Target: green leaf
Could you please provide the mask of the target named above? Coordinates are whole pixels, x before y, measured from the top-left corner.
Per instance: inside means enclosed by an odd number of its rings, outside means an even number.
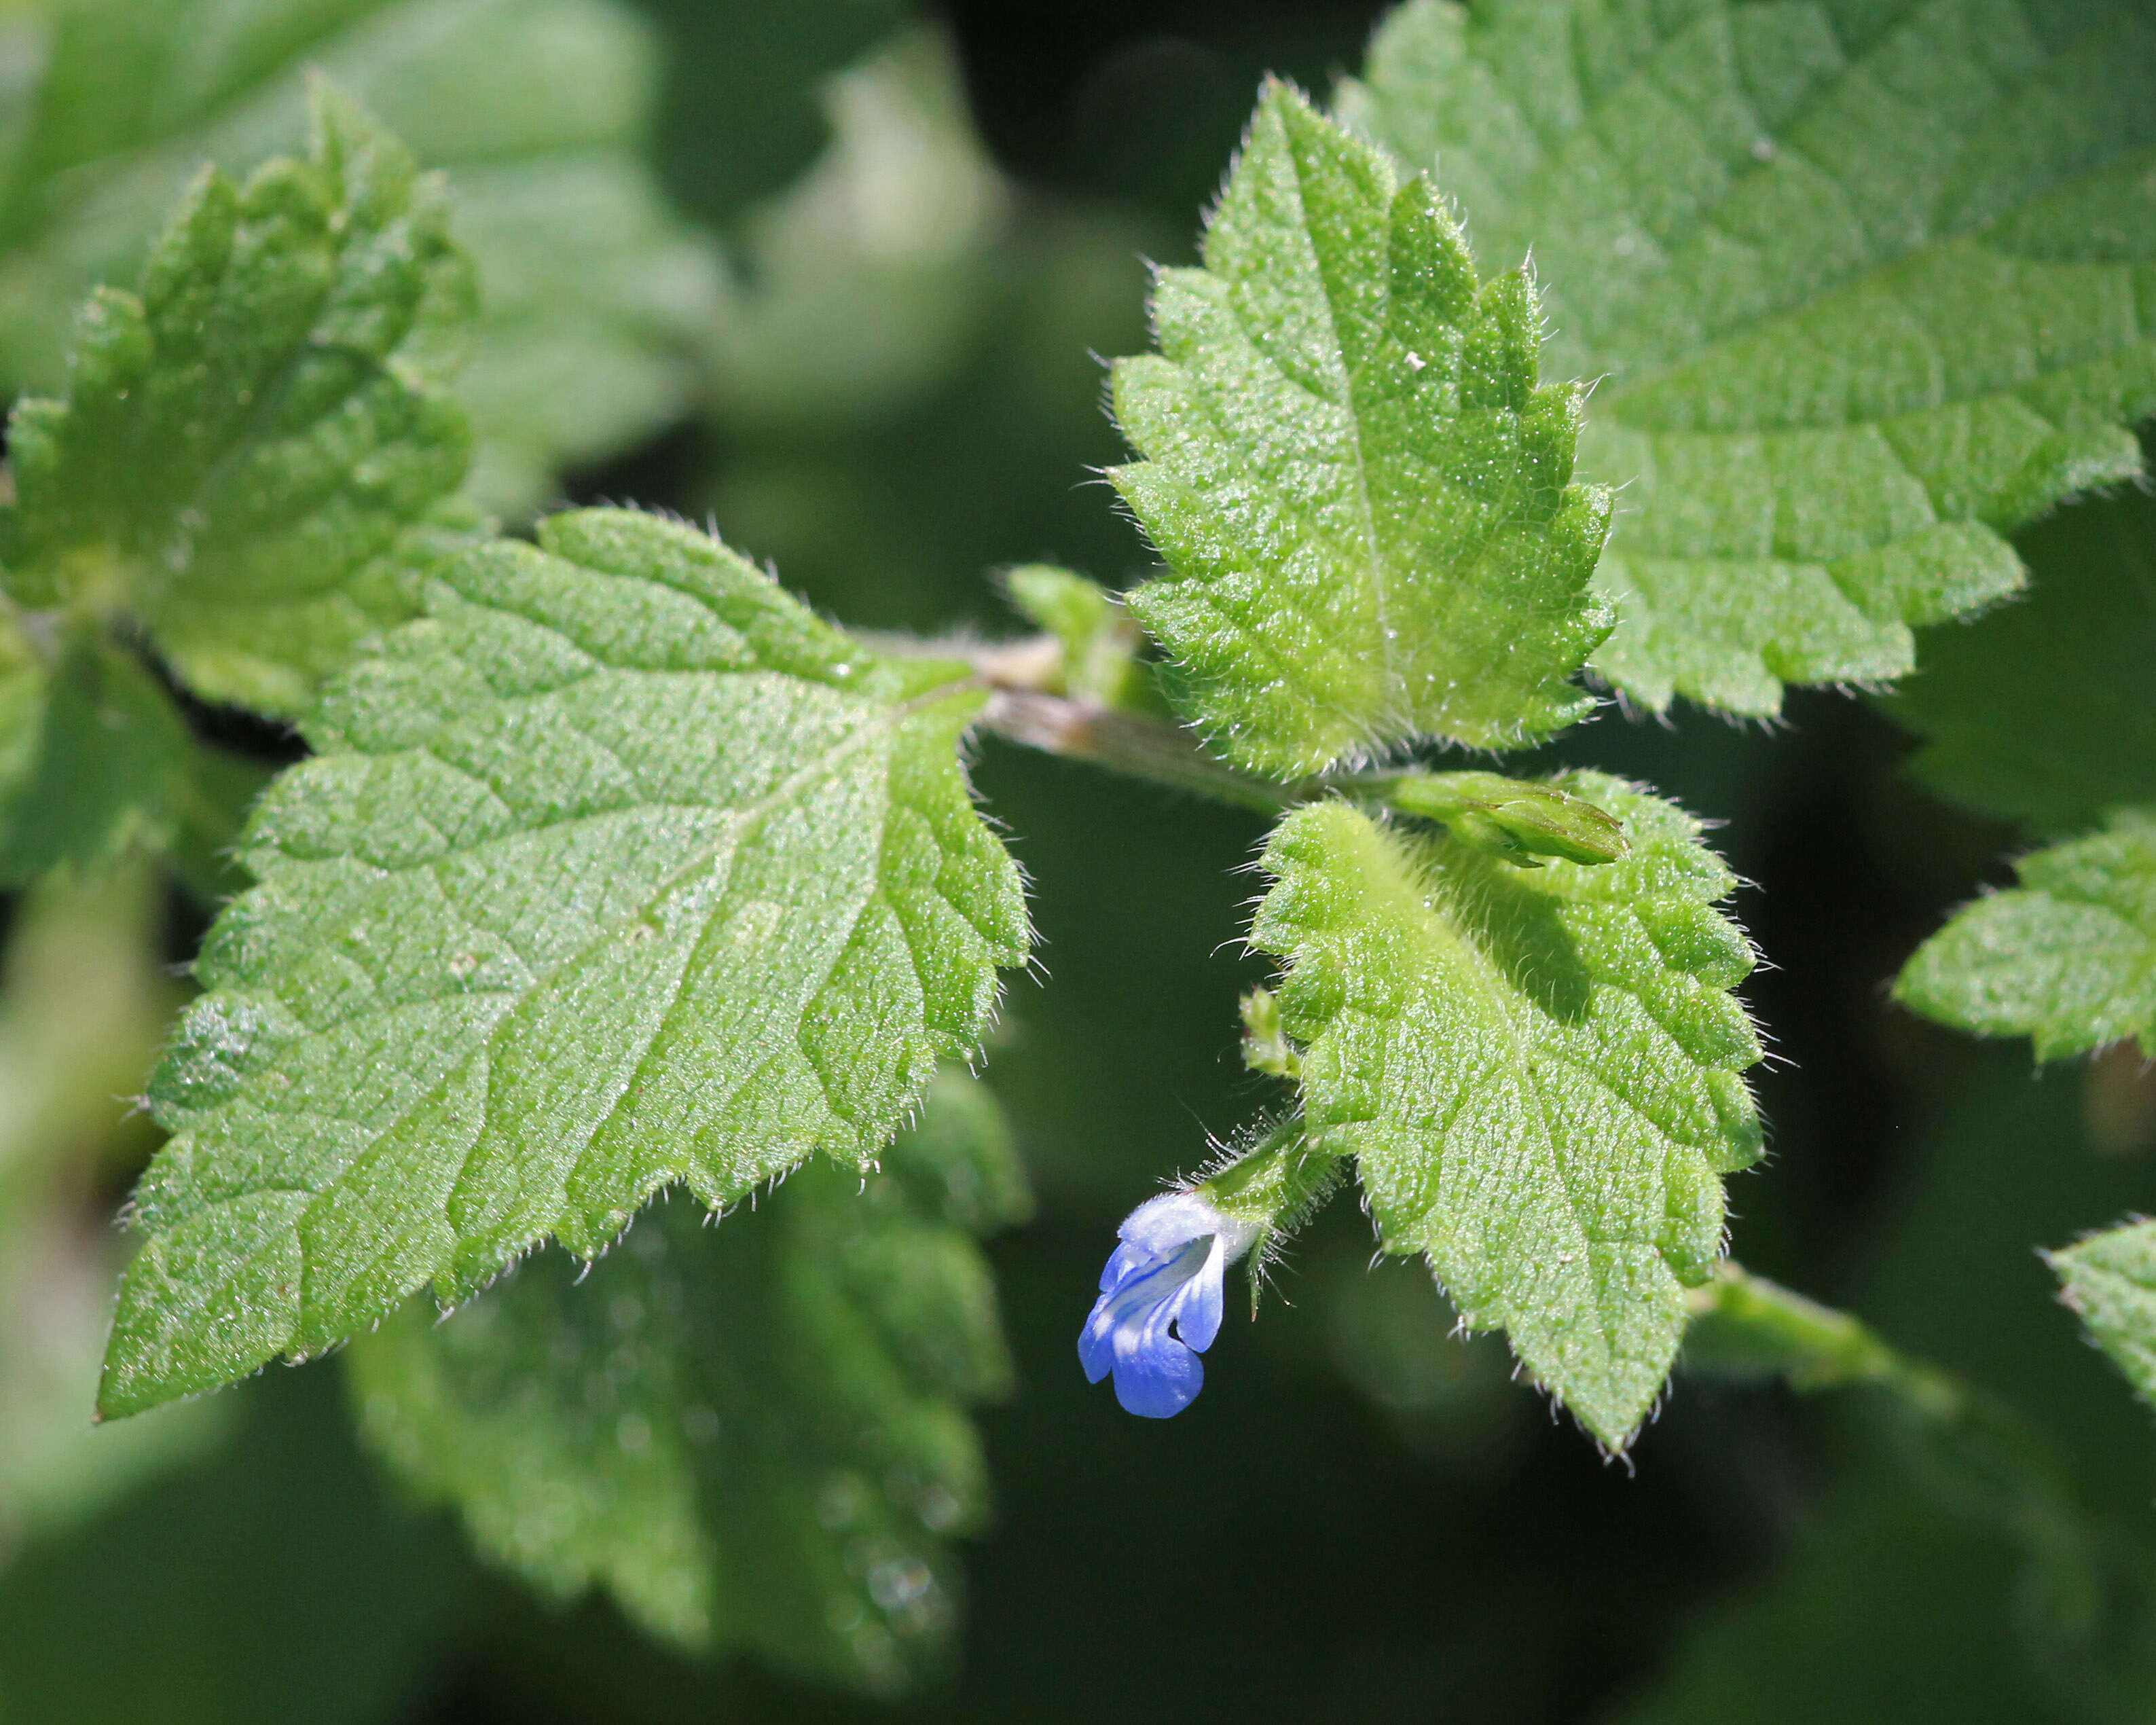
[[[2107,810],[2132,803],[2156,804],[2156,500],[2137,489],[2079,506],[2034,527],[2020,542],[2033,572],[2028,596],[1964,627],[1939,629],[1926,638],[1922,671],[1897,688],[1887,709],[1927,739],[1911,770],[1938,791],[1988,812],[2023,819],[2041,830],[2059,834],[2092,824]]]
[[[1601,380],[1578,460],[1583,476],[1626,489],[1600,581],[1621,619],[1594,664],[1619,689],[1658,711],[1677,694],[1747,715],[1775,712],[1784,684],[1891,679],[1911,668],[1911,626],[1967,612],[2018,588],[2022,572],[2002,534],[2076,491],[2138,472],[2140,455],[2126,427],[2156,409],[2156,337],[2146,313],[2147,271],[2156,260],[2156,18],[2145,0],[2017,8],[1989,0],[1888,0],[1861,7],[1702,0],[1494,0],[1468,13],[1440,0],[1410,0],[1378,33],[1364,82],[1342,90],[1342,112],[1413,170],[1433,167],[1473,218],[1479,251],[1502,261],[1532,254],[1548,289],[1554,370]]]
[[[443,1322],[409,1307],[348,1356],[364,1433],[378,1453],[421,1491],[457,1505],[481,1551],[562,1598],[602,1582],[642,1627],[703,1653],[740,1646],[811,1676],[891,1692],[942,1649],[957,1580],[945,1538],[977,1528],[986,1505],[984,1462],[963,1404],[1003,1392],[1009,1378],[987,1270],[968,1232],[1013,1220],[1024,1202],[1022,1179],[994,1103],[968,1079],[946,1073],[919,1130],[901,1133],[869,1181],[826,1166],[803,1169],[757,1205],[718,1223],[683,1198],[662,1204],[586,1276],[566,1255],[547,1253]]]
[[[161,853],[177,837],[190,799],[197,748],[164,690],[135,659],[95,636],[76,641],[47,680],[41,711],[34,722],[37,741],[23,780],[0,821],[0,886],[21,886],[64,865],[85,870],[102,870],[138,847]]]
[[[601,510],[550,518],[537,547],[501,541],[475,547],[429,583],[428,611],[327,692],[307,734],[321,754],[285,773],[257,807],[241,858],[259,882],[214,925],[198,966],[203,987],[151,1091],[172,1137],[137,1190],[135,1218],[149,1236],[124,1286],[100,1405],[116,1414],[228,1380],[281,1353],[304,1358],[370,1327],[429,1279],[453,1301],[551,1235],[587,1258],[603,1250],[653,1192],[682,1179],[708,1204],[725,1205],[819,1151],[849,1168],[870,1165],[944,1058],[972,1053],[996,999],[995,967],[1022,962],[1028,937],[1015,868],[972,807],[955,751],[985,698],[963,665],[883,662],[819,621],[745,561],[697,532],[635,513]]]
[[[721,418],[755,436],[884,420],[942,381],[977,330],[1009,262],[996,254],[1010,224],[1012,195],[973,126],[957,51],[942,32],[918,27],[901,31],[855,65],[829,79],[821,95],[832,137],[829,148],[797,182],[748,213],[742,228],[743,276],[728,282],[711,328],[713,404]]]
[[[1541,313],[1524,270],[1480,283],[1460,228],[1427,177],[1400,183],[1382,155],[1324,121],[1286,85],[1269,86],[1204,243],[1204,268],[1163,270],[1152,307],[1160,355],[1118,362],[1113,385],[1116,418],[1143,459],[1111,475],[1174,572],[1131,593],[1130,608],[1188,670],[1193,717],[1239,763],[1292,777],[1426,735],[1492,748],[1522,745],[1579,718],[1593,703],[1568,681],[1607,631],[1608,616],[1588,588],[1609,518],[1606,493],[1569,484],[1584,390],[1536,382]]]
[[[1912,956],[1895,984],[1895,999],[1920,1013],[1980,1035],[2031,1035],[2040,1060],[2079,1053],[2132,1038],[2156,1049],[2156,811],[2119,811],[2102,833],[2035,852],[2016,863],[2020,887],[1988,896],[1964,908]]]
[[[1386,828],[1341,802],[1306,806],[1283,821],[1264,859],[1276,883],[1259,908],[1252,942],[1286,961],[1279,999],[1284,1026],[1298,1045],[1306,1123],[1319,1149],[1353,1155],[1386,1250],[1424,1253],[1471,1329],[1504,1328],[1527,1368],[1613,1450],[1627,1442],[1661,1391],[1685,1326],[1684,1287],[1708,1277],[1722,1249],[1722,1176],[1759,1153],[1759,1125],[1741,1073],[1761,1052],[1748,1017],[1729,992],[1752,968],[1753,952],[1740,932],[1712,907],[1736,885],[1682,811],[1609,778],[1580,773],[1554,781],[1624,823],[1630,855],[1593,868],[1558,860],[1529,871],[1443,836]]]
[[[68,401],[21,403],[10,425],[10,450],[20,497],[8,583],[18,600],[97,615],[130,611],[146,624],[159,649],[198,694],[292,716],[306,709],[317,679],[343,663],[357,639],[409,613],[416,599],[417,538],[462,478],[469,459],[466,425],[438,384],[471,305],[469,267],[449,241],[440,187],[418,177],[404,149],[349,103],[319,88],[309,159],[272,161],[241,187],[213,169],[200,176],[146,268],[141,297],[100,288],[82,316]]]
[[[63,385],[68,311],[95,282],[129,282],[182,187],[205,159],[239,172],[300,143],[305,131],[305,70],[317,69],[379,116],[427,167],[451,169],[455,229],[476,257],[487,290],[472,358],[456,386],[480,434],[471,495],[487,509],[523,511],[552,495],[560,466],[615,452],[682,412],[696,389],[690,355],[716,305],[717,270],[711,249],[668,212],[639,154],[657,69],[649,32],[625,8],[593,0],[35,0],[15,28],[28,33],[42,74],[14,101],[0,192],[0,379],[48,391]]]
[[[2099,1345],[2118,1364],[2143,1399],[2156,1404],[2156,1222],[2141,1221],[2094,1235],[2046,1256],[2060,1279],[2064,1301],[2078,1313]]]

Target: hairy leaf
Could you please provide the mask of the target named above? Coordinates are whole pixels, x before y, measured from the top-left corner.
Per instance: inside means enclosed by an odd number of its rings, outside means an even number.
[[[1259,909],[1253,943],[1286,961],[1279,999],[1286,1031],[1297,1043],[1308,1129],[1322,1148],[1353,1155],[1386,1250],[1424,1253],[1471,1328],[1504,1328],[1530,1371],[1613,1449],[1627,1442],[1661,1389],[1684,1329],[1683,1285],[1704,1281],[1723,1248],[1721,1178],[1757,1158],[1760,1128],[1741,1072],[1760,1055],[1750,1021],[1730,993],[1753,963],[1748,942],[1712,907],[1736,882],[1676,808],[1601,775],[1578,773],[1554,782],[1622,821],[1630,855],[1593,867],[1559,860],[1526,870],[1458,840],[1381,825],[1343,803],[1317,803],[1287,816],[1264,859],[1276,883]]]
[[[1734,0],[1496,0],[1467,12],[1440,0],[1411,0],[1378,34],[1364,82],[1342,91],[1342,110],[1413,171],[1433,167],[1473,217],[1478,250],[1503,262],[1532,253],[1548,286],[1555,369],[1601,380],[1578,458],[1584,476],[1626,488],[1601,582],[1621,617],[1595,665],[1633,698],[1660,710],[1677,694],[1744,714],[1776,711],[1783,683],[1889,679],[1911,668],[1911,626],[1969,611],[2016,588],[2023,577],[2003,534],[2075,490],[2137,472],[2140,455],[2125,428],[2156,408],[2156,348],[2146,278],[2156,255],[2156,13],[2146,0],[2018,6],[1995,0],[1799,0],[1763,5]]]
[[[295,146],[305,134],[303,69],[316,68],[376,112],[428,167],[452,169],[455,229],[476,255],[487,291],[472,358],[456,386],[480,432],[472,494],[487,508],[523,511],[550,495],[559,465],[614,451],[680,411],[694,386],[686,354],[714,306],[717,271],[711,250],[667,212],[639,153],[655,74],[647,30],[609,0],[32,0],[13,22],[43,69],[34,82],[1,99],[11,143],[0,169],[0,380],[34,389],[61,386],[69,310],[94,283],[133,281],[144,249],[188,178],[206,158],[239,171]]]
[[[2120,1367],[2143,1399],[2156,1404],[2156,1222],[2142,1221],[2095,1235],[2046,1256],[2060,1279],[2064,1301],[2080,1314],[2096,1341]]]
[[[702,1652],[738,1645],[810,1675],[890,1692],[941,1648],[956,1579],[943,1539],[977,1527],[985,1506],[985,1470],[963,1403],[1000,1392],[1009,1378],[987,1271],[968,1234],[1014,1219],[1024,1186],[993,1102],[968,1079],[946,1074],[918,1130],[901,1133],[869,1182],[824,1166],[803,1170],[759,1204],[712,1225],[701,1206],[680,1196],[663,1204],[586,1276],[565,1255],[547,1254],[442,1323],[409,1307],[349,1356],[363,1430],[378,1452],[423,1491],[456,1504],[481,1550],[562,1597],[602,1582],[643,1627]]]
[[[2156,813],[2140,809],[2120,811],[2103,832],[2035,852],[2016,863],[2020,887],[1988,896],[1965,907],[1916,952],[1896,983],[1895,998],[1918,1012],[1981,1035],[2031,1035],[2039,1060],[2050,1060],[2136,1037],[2145,1049],[2156,1048]]]
[[[1427,177],[1399,183],[1383,157],[1316,114],[1289,88],[1270,86],[1204,242],[1204,268],[1162,271],[1152,308],[1160,355],[1119,362],[1113,384],[1116,418],[1142,459],[1111,475],[1174,572],[1132,592],[1130,608],[1188,670],[1192,714],[1219,748],[1245,765],[1294,776],[1425,735],[1487,747],[1517,746],[1573,721],[1592,705],[1568,680],[1608,629],[1589,578],[1608,528],[1608,495],[1569,483],[1583,391],[1535,382],[1541,326],[1534,289],[1522,270],[1480,283],[1460,228]]]
[[[2027,597],[1964,627],[1943,628],[1926,637],[1920,673],[1897,688],[1887,709],[1927,739],[1911,766],[1918,777],[1943,793],[1989,812],[2020,819],[2046,832],[2062,834],[2093,823],[2107,810],[2131,803],[2156,804],[2156,499],[2137,489],[2082,505],[2033,528],[2020,542],[2033,573]]]
[[[8,583],[20,601],[139,616],[186,681],[200,694],[291,716],[305,710],[318,678],[343,663],[358,638],[409,613],[416,600],[415,541],[464,476],[469,433],[439,382],[471,305],[469,266],[449,241],[440,187],[418,177],[403,147],[342,99],[318,88],[309,158],[274,160],[240,187],[213,169],[201,175],[149,263],[141,296],[100,288],[80,319],[68,400],[23,403],[10,424],[10,450],[20,498]]]
[[[550,1235],[585,1257],[603,1250],[651,1193],[679,1180],[716,1207],[817,1153],[868,1167],[927,1086],[937,1059],[972,1051],[996,997],[995,967],[1021,962],[1028,937],[1015,870],[972,807],[954,751],[985,697],[963,665],[883,662],[830,629],[714,540],[651,517],[603,510],[548,520],[538,547],[497,541],[442,567],[416,620],[327,693],[308,732],[321,755],[285,773],[256,808],[243,857],[259,883],[218,918],[198,966],[203,986],[151,1092],[172,1138],[138,1189],[135,1218],[149,1236],[124,1286],[101,1405],[115,1414],[228,1380],[280,1353],[306,1357],[369,1327],[428,1280],[454,1300]]]

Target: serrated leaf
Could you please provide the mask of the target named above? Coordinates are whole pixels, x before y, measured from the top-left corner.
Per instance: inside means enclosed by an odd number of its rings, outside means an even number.
[[[2156,1222],[2141,1221],[2086,1237],[2071,1246],[2046,1255],[2061,1282],[2063,1300],[2080,1315],[2092,1337],[2124,1373],[2143,1399],[2156,1405]]]
[[[1940,629],[1926,637],[1919,673],[1897,688],[1887,709],[1927,739],[1910,765],[1917,778],[1953,798],[2057,834],[2092,824],[2107,810],[2131,803],[2156,804],[2156,500],[2138,489],[2082,505],[2033,528],[2020,542],[2033,576],[2027,596],[1965,626]]]
[[[1441,0],[1410,0],[1378,33],[1364,82],[1342,90],[1342,112],[1414,170],[1433,166],[1472,217],[1480,253],[1503,262],[1532,253],[1548,288],[1553,370],[1601,380],[1578,456],[1582,475],[1626,489],[1600,581],[1621,618],[1595,667],[1637,701],[1661,710],[1677,694],[1743,714],[1776,711],[1783,684],[1885,680],[1911,668],[1911,626],[1967,612],[2018,588],[2022,573],[2002,534],[2075,491],[2139,470],[2130,424],[2156,409],[2156,342],[2142,306],[2156,245],[2156,17],[2144,0],[2023,8],[1984,0],[1894,0],[1861,8],[1717,0],[1497,0],[1467,13]]]
[[[1174,573],[1134,589],[1129,608],[1188,669],[1192,715],[1219,748],[1243,764],[1291,777],[1425,736],[1492,747],[1518,746],[1579,718],[1592,701],[1568,681],[1608,629],[1589,579],[1608,528],[1608,495],[1569,483],[1584,391],[1536,382],[1541,323],[1534,288],[1522,270],[1480,283],[1460,227],[1426,176],[1400,184],[1386,160],[1278,84],[1268,88],[1204,242],[1204,268],[1161,271],[1152,307],[1160,355],[1118,362],[1113,393],[1117,422],[1143,459],[1111,475]]]
[[[971,1052],[995,1001],[997,967],[1022,962],[1028,937],[1015,869],[972,807],[955,751],[985,696],[963,665],[883,662],[819,621],[747,562],[705,536],[646,516],[603,510],[552,517],[536,547],[496,541],[444,566],[429,586],[427,612],[328,691],[307,733],[321,754],[285,773],[257,807],[241,858],[259,882],[218,918],[198,964],[203,987],[151,1091],[172,1138],[136,1193],[135,1218],[149,1235],[124,1286],[101,1405],[115,1414],[228,1380],[281,1353],[305,1357],[367,1327],[429,1280],[455,1299],[549,1236],[587,1257],[603,1249],[651,1194],[678,1180],[716,1207],[817,1153],[865,1167],[922,1093],[938,1058]]]
[[[656,75],[652,42],[640,20],[606,0],[348,0],[296,7],[284,0],[37,0],[18,28],[31,35],[42,75],[1,104],[14,141],[0,172],[0,377],[17,386],[53,390],[62,384],[69,311],[95,282],[128,282],[182,187],[204,159],[242,171],[305,137],[304,71],[317,69],[370,108],[429,167],[452,170],[455,230],[476,256],[487,289],[471,360],[455,385],[480,433],[471,493],[485,508],[525,511],[552,495],[561,465],[610,454],[680,413],[696,388],[689,355],[715,305],[717,269],[711,249],[668,212],[639,152]]]
[[[1554,781],[1621,820],[1631,847],[1626,859],[1590,867],[1558,860],[1529,871],[1443,836],[1384,827],[1344,803],[1318,803],[1289,814],[1265,855],[1275,884],[1259,909],[1252,942],[1286,961],[1279,1000],[1286,1032],[1299,1045],[1306,1122],[1322,1149],[1353,1155],[1386,1250],[1424,1253],[1471,1328],[1504,1328],[1527,1368],[1609,1447],[1626,1443],[1659,1394],[1685,1327],[1684,1286],[1704,1281],[1722,1250],[1722,1176],[1758,1155],[1760,1126],[1742,1076],[1761,1051],[1746,1014],[1729,993],[1753,963],[1748,942],[1713,908],[1736,881],[1700,840],[1698,824],[1671,805],[1597,773]]]
[[[469,266],[449,241],[439,187],[418,178],[403,147],[346,100],[321,89],[309,157],[269,162],[242,187],[213,169],[200,176],[145,270],[141,297],[100,288],[80,319],[69,399],[21,403],[10,423],[10,453],[20,499],[8,583],[18,600],[92,614],[133,613],[196,692],[287,716],[305,711],[317,679],[343,663],[357,639],[410,613],[417,580],[411,539],[461,481],[470,454],[464,416],[439,390],[442,371],[471,308]]]
[[[603,1584],[643,1628],[702,1653],[742,1647],[811,1676],[891,1693],[943,1651],[957,1579],[947,1539],[977,1528],[985,1507],[985,1467],[963,1404],[1000,1393],[1009,1378],[987,1270],[968,1234],[1014,1219],[1024,1185],[993,1101],[964,1077],[945,1075],[920,1130],[901,1133],[870,1178],[814,1166],[713,1226],[700,1205],[679,1196],[662,1204],[586,1276],[566,1255],[547,1253],[442,1322],[408,1308],[348,1356],[363,1431],[377,1451],[420,1491],[456,1505],[480,1551],[559,1597]]]
[[[1895,984],[1895,999],[1920,1013],[1981,1035],[2031,1035],[2040,1060],[2073,1055],[2132,1038],[2156,1049],[2156,812],[2129,809],[2115,814],[2106,831],[2033,853],[2016,862],[2020,887],[1985,896],[1961,910],[1911,958]]]

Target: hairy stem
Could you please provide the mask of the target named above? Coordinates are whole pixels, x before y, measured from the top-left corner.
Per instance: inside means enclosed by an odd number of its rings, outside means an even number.
[[[1020,688],[996,685],[983,721],[990,731],[1024,746],[1095,764],[1171,788],[1266,813],[1278,813],[1309,798],[1312,786],[1280,783],[1241,772],[1207,755],[1195,737],[1181,726],[1085,701]]]

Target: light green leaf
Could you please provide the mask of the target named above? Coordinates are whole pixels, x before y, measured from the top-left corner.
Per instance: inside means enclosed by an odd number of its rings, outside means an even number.
[[[218,918],[198,965],[207,993],[191,1008],[151,1094],[173,1137],[142,1182],[134,1214],[148,1236],[123,1288],[101,1405],[115,1414],[228,1380],[281,1353],[304,1358],[368,1327],[429,1279],[454,1300],[551,1235],[585,1257],[603,1250],[652,1193],[683,1179],[707,1204],[725,1205],[819,1151],[847,1167],[868,1167],[927,1086],[937,1060],[973,1051],[996,997],[995,967],[1022,962],[1028,937],[1015,869],[972,807],[955,751],[985,698],[963,665],[882,662],[819,621],[743,560],[696,531],[624,511],[552,517],[536,547],[497,541],[442,567],[417,620],[327,692],[308,733],[321,754],[285,773],[256,808],[242,858],[260,883]]]
[[[2156,804],[2156,499],[2137,489],[2081,505],[2034,527],[2020,542],[2033,572],[2028,596],[1964,627],[1943,628],[1926,637],[1919,673],[1897,688],[1887,709],[1927,739],[1910,765],[1920,779],[1954,798],[2058,834],[2092,824],[2106,811],[2131,803]]]
[[[305,710],[318,678],[344,662],[357,639],[411,611],[422,526],[456,488],[468,462],[468,430],[438,383],[470,309],[469,268],[448,240],[439,187],[418,177],[404,149],[344,100],[318,90],[310,157],[269,162],[242,187],[213,170],[201,175],[149,263],[141,296],[100,288],[81,317],[68,400],[23,403],[10,424],[10,451],[20,500],[7,582],[18,600],[95,615],[131,612],[197,693],[290,716]]]
[[[1748,1017],[1729,992],[1752,968],[1750,945],[1713,907],[1736,884],[1681,810],[1614,780],[1582,773],[1554,782],[1620,819],[1631,847],[1625,859],[1590,867],[1559,860],[1530,871],[1445,837],[1386,828],[1343,803],[1313,804],[1286,817],[1265,856],[1276,883],[1259,909],[1252,942],[1286,961],[1279,998],[1284,1028],[1298,1045],[1306,1124],[1320,1149],[1353,1155],[1386,1250],[1424,1253],[1471,1329],[1504,1328],[1527,1368],[1608,1446],[1622,1447],[1653,1405],[1685,1327],[1684,1285],[1703,1281],[1722,1250],[1722,1176],[1757,1158],[1760,1129],[1742,1073],[1761,1052]]]
[[[710,246],[669,213],[639,155],[656,70],[648,30],[608,0],[33,0],[13,21],[28,63],[44,66],[36,80],[1,102],[11,146],[0,154],[0,378],[31,389],[61,387],[69,311],[95,282],[131,282],[147,243],[202,161],[241,171],[297,145],[305,135],[304,69],[317,69],[377,113],[427,167],[451,169],[455,231],[476,256],[487,290],[474,354],[457,387],[480,432],[472,494],[485,508],[525,511],[551,495],[561,465],[612,453],[682,412],[695,388],[690,353],[715,305],[717,267]]]
[[[2116,1362],[2143,1399],[2156,1404],[2156,1222],[2141,1221],[2086,1237],[2073,1245],[2046,1255],[2061,1283],[2062,1297],[2080,1316],[2099,1345]]]
[[[738,1646],[811,1676],[891,1693],[942,1650],[957,1580],[946,1538],[976,1529],[985,1508],[985,1466],[963,1404],[1002,1392],[1009,1375],[986,1268],[968,1233],[1013,1219],[1024,1201],[1022,1179],[993,1101],[969,1080],[946,1073],[919,1130],[901,1133],[869,1180],[819,1165],[714,1226],[701,1206],[680,1196],[660,1207],[586,1276],[566,1255],[547,1253],[443,1322],[409,1307],[348,1356],[364,1433],[379,1454],[423,1492],[456,1505],[481,1551],[562,1598],[603,1583],[642,1627],[704,1653]]]
[[[1010,226],[1012,193],[973,128],[957,52],[942,33],[922,27],[900,32],[857,64],[829,79],[821,95],[832,137],[829,148],[796,184],[751,211],[743,225],[742,274],[728,283],[712,326],[713,404],[723,419],[757,434],[879,422],[941,382],[981,321],[1009,262],[995,255]]]
[[[1459,226],[1427,177],[1400,183],[1382,155],[1332,126],[1285,85],[1270,86],[1204,242],[1204,268],[1162,271],[1152,309],[1160,355],[1117,362],[1115,413],[1142,459],[1111,475],[1174,573],[1132,592],[1129,607],[1188,670],[1192,715],[1219,748],[1242,764],[1292,777],[1424,736],[1494,747],[1518,746],[1581,717],[1592,701],[1568,682],[1609,627],[1589,580],[1608,527],[1608,495],[1569,483],[1584,391],[1535,382],[1542,325],[1534,289],[1522,270],[1480,284]]]
[[[2140,455],[2126,427],[2156,409],[2156,340],[2146,311],[2147,273],[2156,257],[2156,15],[2145,0],[2021,7],[1994,0],[1751,4],[1732,0],[1494,0],[1468,13],[1440,0],[1410,0],[1378,33],[1364,82],[1342,90],[1342,110],[1414,171],[1433,168],[1473,218],[1479,252],[1503,263],[1532,254],[1548,288],[1553,369],[1600,380],[1578,462],[1583,476],[1626,489],[1600,581],[1621,619],[1594,662],[1623,691],[1658,710],[1679,695],[1749,715],[1776,711],[1783,684],[1890,679],[1911,668],[1911,626],[1967,612],[2018,588],[2022,572],[2002,534],[2075,491],[2138,472]]]
[[[2016,863],[2020,887],[1988,896],[1964,908],[1913,955],[1896,983],[1895,999],[1920,1013],[1981,1035],[2031,1035],[2040,1060],[2076,1054],[2133,1038],[2156,1049],[2156,812],[2143,809],[2118,811],[2104,832],[2035,852]]]

